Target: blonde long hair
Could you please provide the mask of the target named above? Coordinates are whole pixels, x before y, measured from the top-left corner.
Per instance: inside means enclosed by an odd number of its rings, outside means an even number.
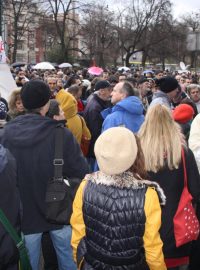
[[[170,169],[178,168],[181,160],[181,148],[186,145],[185,141],[184,136],[181,132],[180,126],[173,120],[171,112],[167,107],[162,105],[158,104],[149,109],[146,116],[145,121],[141,127],[138,134],[140,138],[143,152],[144,153],[146,170],[149,171],[157,172],[161,169],[166,166]]]

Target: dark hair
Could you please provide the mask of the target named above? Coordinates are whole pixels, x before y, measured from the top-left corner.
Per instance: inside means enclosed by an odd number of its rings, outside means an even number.
[[[135,92],[133,87],[132,84],[126,81],[124,81],[123,84],[121,91],[125,92],[127,97],[130,96],[135,96]]]
[[[60,111],[59,104],[57,100],[53,99],[51,99],[50,102],[49,109],[47,113],[46,112],[46,116],[48,116],[48,117],[53,119],[54,115],[59,115]]]
[[[137,82],[138,85],[145,83],[143,82],[148,82],[148,79],[147,78],[143,76],[143,77],[140,78]]]
[[[147,173],[145,169],[145,160],[142,148],[141,147],[140,139],[135,135],[137,146],[138,147],[138,151],[136,159],[134,163],[129,170],[133,173],[134,177],[139,180],[143,179],[147,179]]]
[[[135,87],[137,83],[137,80],[136,79],[132,77],[128,77],[128,78],[125,79],[127,80],[124,80],[132,84],[133,87]]]
[[[193,118],[195,118],[198,113],[198,112],[197,108],[195,104],[192,100],[187,97],[183,99],[182,99],[180,103],[181,104],[186,104],[190,105],[193,109],[194,110],[194,114]]]
[[[76,83],[76,79],[77,80],[81,78],[77,75],[74,75],[70,76],[70,77],[64,87],[65,88],[67,88]]]
[[[111,76],[110,75],[108,79],[109,83],[113,84],[111,83],[118,83],[118,78],[116,76],[112,75]]]
[[[163,71],[163,70],[156,70],[155,69],[154,74],[157,75],[164,72]]]
[[[77,94],[80,89],[78,85],[71,85],[68,89],[67,91],[72,94]]]

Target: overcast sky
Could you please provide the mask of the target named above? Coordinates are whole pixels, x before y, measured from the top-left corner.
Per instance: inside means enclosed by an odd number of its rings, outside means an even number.
[[[193,12],[198,11],[200,11],[200,0],[171,0],[171,1],[173,5],[172,10],[173,10],[173,14],[176,18],[184,14]],[[112,3],[111,5],[112,9],[113,7],[117,7],[119,6],[123,7],[124,0],[102,0],[103,2]]]
[[[200,10],[200,0],[171,0],[172,4],[173,2],[174,8],[173,6],[174,16],[176,17],[180,15],[184,14],[188,12],[195,11],[193,12],[198,11]]]

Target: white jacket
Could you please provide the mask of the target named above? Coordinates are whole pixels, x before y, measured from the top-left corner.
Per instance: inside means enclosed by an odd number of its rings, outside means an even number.
[[[189,141],[188,141],[190,149],[193,151],[197,164],[199,172],[200,174],[200,114],[198,114],[193,121],[191,127],[190,132]]]

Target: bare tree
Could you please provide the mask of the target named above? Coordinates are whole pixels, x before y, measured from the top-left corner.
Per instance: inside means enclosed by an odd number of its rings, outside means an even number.
[[[105,60],[108,60],[110,53],[110,48],[113,48],[116,37],[116,33],[114,25],[114,14],[109,10],[107,5],[101,4],[94,4],[88,5],[83,11],[83,17],[82,21],[81,34],[83,37],[82,43],[84,48],[85,48],[90,60],[94,57],[99,66],[105,67]]]
[[[192,30],[192,32],[194,32],[200,29],[200,11],[198,12],[194,12],[188,13],[183,16],[182,17],[181,19],[183,23],[184,23],[187,28]]]
[[[159,20],[155,21],[155,23],[150,25],[144,32],[140,43],[140,47],[143,52],[142,62],[142,66],[145,67],[145,63],[148,57],[149,59],[150,57],[150,52],[155,51],[155,47],[158,55],[160,55],[160,52],[164,50],[167,46],[170,35],[173,31],[173,27],[174,27],[173,23],[172,16],[163,15]],[[164,67],[164,61],[160,59]]]
[[[12,61],[15,62],[16,60],[17,51],[18,45],[20,41],[25,35],[25,33],[29,32],[31,24],[35,23],[34,22],[35,15],[37,14],[37,7],[36,3],[32,0],[5,0],[4,3],[4,15],[8,25],[9,25],[8,32],[9,37],[13,44]]]
[[[47,23],[54,24],[56,30],[55,43],[59,44],[60,50],[62,54],[62,60],[65,61],[69,60],[70,51],[77,51],[83,53],[85,53],[79,49],[78,44],[78,40],[77,38],[80,32],[79,21],[79,16],[76,11],[80,8],[80,4],[74,0],[43,0],[41,5],[43,9],[45,14],[44,18],[44,22]]]
[[[129,60],[130,56],[138,51],[143,51],[143,39],[148,29],[159,22],[161,17],[166,13],[169,14],[171,10],[171,6],[170,1],[166,0],[136,0],[128,3],[128,7],[121,11],[121,9],[118,18],[119,24],[118,29],[118,33],[120,40],[120,45],[123,49],[126,54],[126,65],[129,66]]]

